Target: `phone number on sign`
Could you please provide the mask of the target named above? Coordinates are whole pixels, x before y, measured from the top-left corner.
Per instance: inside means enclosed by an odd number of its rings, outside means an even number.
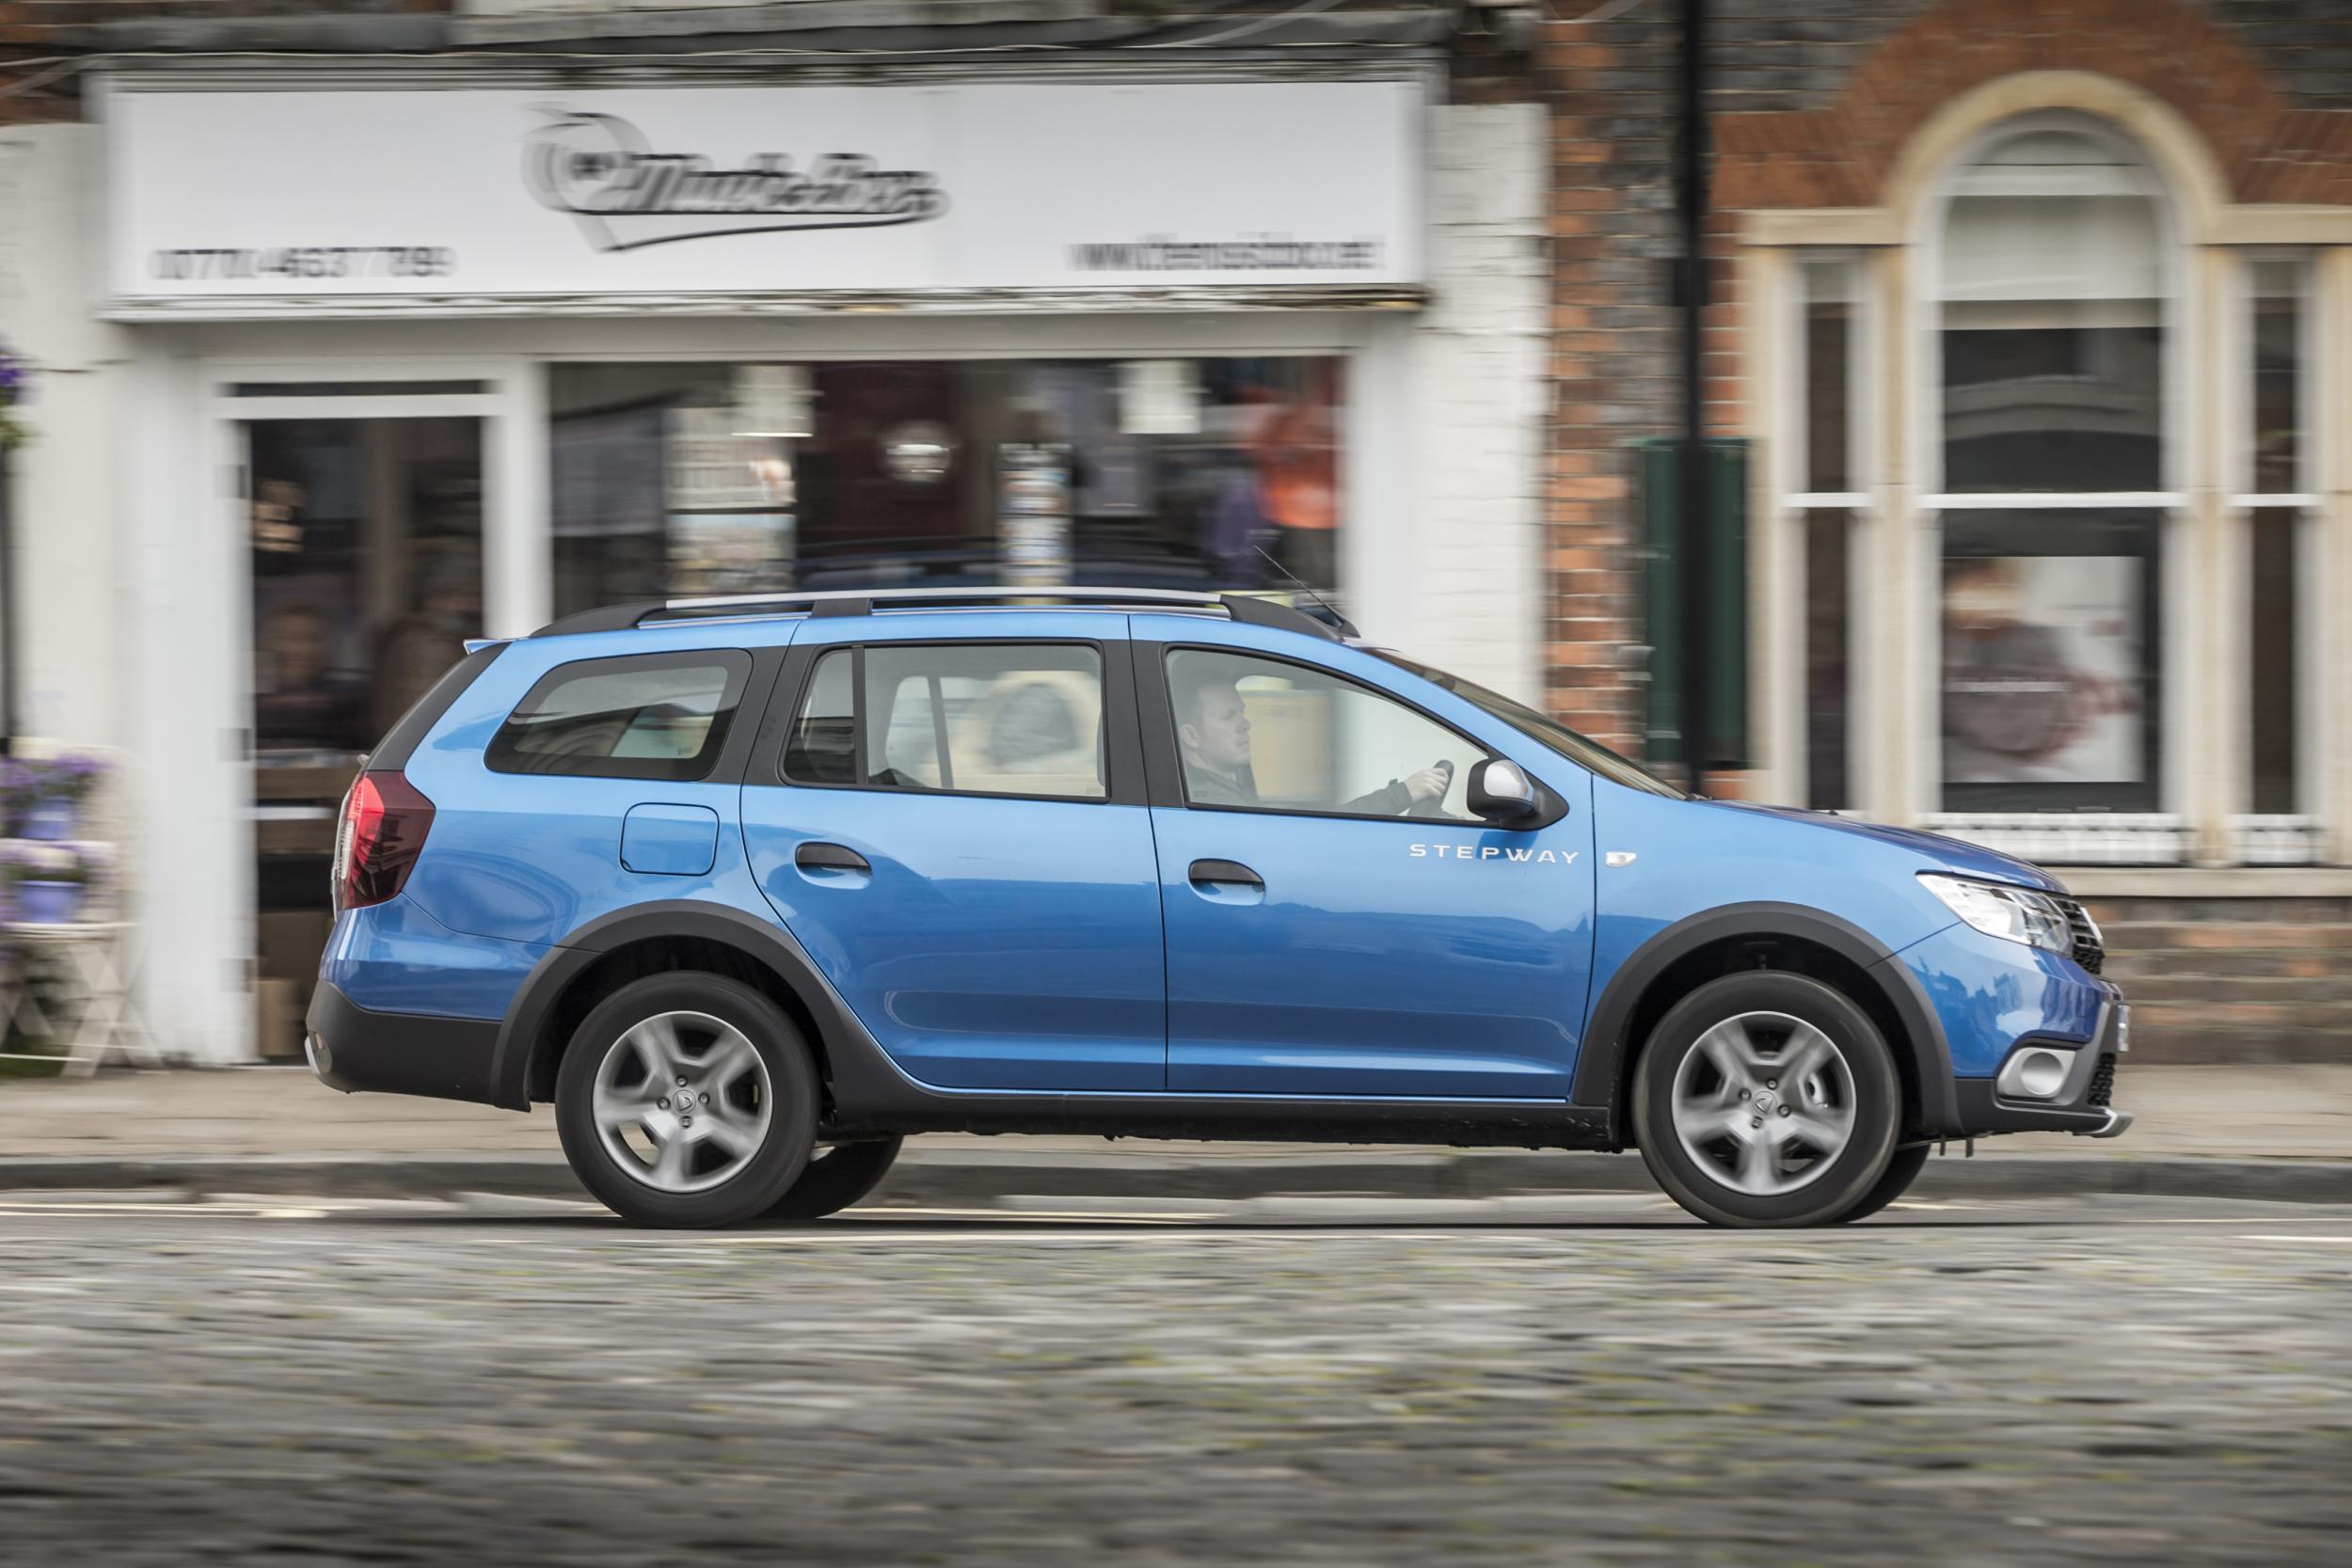
[[[388,246],[312,246],[268,248],[210,248],[168,249],[154,251],[151,265],[155,277],[169,280],[263,278],[426,277],[453,276],[456,269],[456,256],[453,247],[391,245]]]

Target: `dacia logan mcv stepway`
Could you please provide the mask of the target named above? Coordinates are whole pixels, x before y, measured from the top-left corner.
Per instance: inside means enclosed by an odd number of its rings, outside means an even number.
[[[1716,1224],[1786,1227],[1857,1219],[1895,1199],[1939,1141],[2032,1130],[2113,1136],[2129,1119],[2108,1104],[2126,1014],[2083,908],[2037,867],[1953,840],[1820,815],[1690,797],[1535,711],[1263,598],[1126,590],[921,591],[627,605],[568,617],[526,639],[476,644],[373,752],[345,802],[334,869],[337,914],[308,1022],[311,1065],[328,1085],[554,1110],[565,1152],[590,1193],[641,1224],[698,1227],[833,1213],[873,1190],[907,1135],[938,1130],[1638,1149],[1666,1192]]]

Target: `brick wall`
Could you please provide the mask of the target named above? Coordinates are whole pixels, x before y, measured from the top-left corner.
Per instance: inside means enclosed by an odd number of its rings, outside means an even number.
[[[2342,960],[2352,948],[2352,898],[2205,899],[2087,899],[2106,934],[2109,956],[2105,974],[2123,988],[2133,1006],[2133,1061],[2163,1064],[2191,1062],[2352,1062],[2352,972]]]
[[[1652,3],[1598,24],[1558,21],[1544,27],[1538,48],[1539,79],[1553,110],[1551,404],[1547,460],[1549,589],[1545,639],[1550,705],[1567,723],[1614,747],[1639,753],[1641,675],[1632,646],[1639,639],[1640,543],[1629,441],[1672,434],[1677,417],[1676,315],[1671,308],[1669,265],[1678,251],[1671,177],[1675,112],[1677,32],[1673,7]]]

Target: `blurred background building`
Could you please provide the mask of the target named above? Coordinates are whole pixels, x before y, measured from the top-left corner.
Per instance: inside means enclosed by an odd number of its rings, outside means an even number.
[[[31,363],[30,443],[8,455],[8,686],[16,733],[119,747],[136,804],[145,1015],[169,1050],[212,1061],[289,1051],[325,925],[332,810],[362,751],[471,634],[514,635],[597,601],[790,586],[1066,581],[1326,590],[1377,639],[1534,701],[1620,750],[1677,761],[1675,569],[1707,577],[1710,788],[1963,833],[2054,863],[2124,930],[2149,1044],[2173,1054],[2334,1054],[2352,1048],[2344,994],[2310,934],[2352,942],[2352,15],[2317,0],[1710,0],[1697,133],[1712,154],[1704,317],[1709,533],[1703,551],[1677,552],[1678,333],[1692,293],[1674,208],[1683,0],[349,0],[336,4],[0,2],[0,337]]]

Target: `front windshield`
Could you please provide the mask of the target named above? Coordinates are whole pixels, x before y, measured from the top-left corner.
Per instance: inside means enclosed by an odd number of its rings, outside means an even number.
[[[1623,756],[1532,708],[1469,681],[1414,661],[1391,651],[1373,649],[1374,656],[1429,681],[1470,703],[1494,718],[1590,771],[1628,787],[1673,799],[1687,799],[1684,793]]]

